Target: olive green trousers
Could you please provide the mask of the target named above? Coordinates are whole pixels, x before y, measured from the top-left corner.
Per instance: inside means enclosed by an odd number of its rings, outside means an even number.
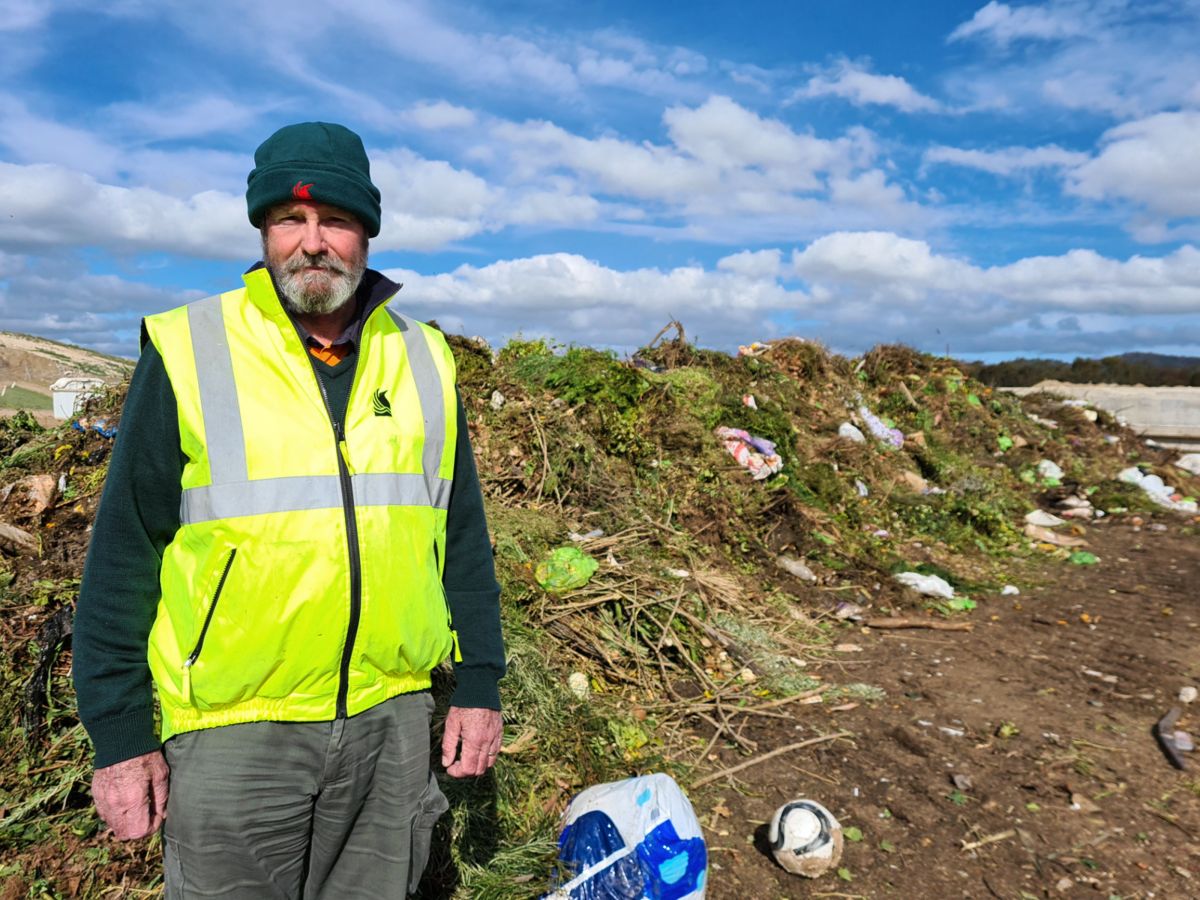
[[[429,767],[431,695],[423,692],[398,696],[352,718],[312,723],[263,722],[234,725],[181,734],[167,741],[164,750],[170,769],[169,796],[163,828],[166,899],[227,898],[298,900],[403,898],[416,887],[428,858],[433,825],[448,806]]]

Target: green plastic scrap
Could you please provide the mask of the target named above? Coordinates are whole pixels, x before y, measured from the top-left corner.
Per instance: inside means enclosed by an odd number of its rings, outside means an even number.
[[[600,565],[593,557],[575,547],[558,547],[536,566],[535,577],[540,586],[548,592],[559,593],[579,588],[587,584]]]
[[[1099,558],[1090,552],[1084,551],[1074,551],[1068,558],[1070,562],[1076,565],[1093,565],[1099,563]]]

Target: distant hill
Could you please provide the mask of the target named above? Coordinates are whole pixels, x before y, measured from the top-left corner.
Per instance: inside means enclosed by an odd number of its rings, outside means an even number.
[[[961,365],[976,379],[993,386],[1018,387],[1032,386],[1044,380],[1054,380],[1077,383],[1159,386],[1200,386],[1200,358],[1139,352],[1129,353],[1097,359],[1077,358],[1071,362],[1032,358],[1020,358],[999,363],[965,362]]]
[[[63,376],[84,375],[99,378],[109,384],[117,384],[127,378],[134,365],[132,361],[31,335],[0,331],[0,416],[21,408],[46,413],[51,409],[51,384]]]

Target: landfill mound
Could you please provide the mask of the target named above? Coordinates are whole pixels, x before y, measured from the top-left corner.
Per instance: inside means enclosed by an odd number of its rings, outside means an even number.
[[[980,597],[1002,596],[1014,573],[1055,566],[1081,572],[1100,563],[1086,537],[1096,522],[1165,519],[1193,528],[1200,478],[1170,451],[1147,445],[1107,413],[1041,393],[1019,399],[975,382],[953,361],[890,345],[849,360],[801,338],[749,345],[733,356],[692,346],[676,322],[629,359],[592,348],[516,340],[496,351],[478,339],[450,336],[489,514],[509,651],[503,756],[492,776],[445,785],[453,810],[439,825],[440,847],[423,882],[422,897],[526,897],[543,892],[554,866],[558,820],[570,798],[587,786],[640,773],[667,771],[689,790],[716,781],[734,757],[749,763],[771,750],[749,725],[788,719],[803,707],[837,710],[888,703],[885,692],[845,663],[847,638],[864,629],[964,630],[974,627]],[[92,402],[80,418],[48,431],[25,413],[0,421],[0,663],[5,683],[0,777],[0,897],[130,895],[159,885],[158,839],[127,846],[108,837],[89,805],[89,743],[75,716],[69,677],[71,613],[124,394],[119,388]],[[440,672],[434,684],[443,715],[449,675]],[[811,744],[842,739],[833,720]],[[729,810],[718,804],[707,827],[720,827]],[[714,869],[709,896],[724,896]]]

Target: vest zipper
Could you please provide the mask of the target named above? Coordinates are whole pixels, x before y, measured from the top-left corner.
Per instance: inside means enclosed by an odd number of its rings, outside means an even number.
[[[195,645],[183,664],[183,693],[187,702],[191,703],[191,683],[190,672],[192,667],[198,659],[225,583],[237,551],[237,547],[231,548],[215,590]]]
[[[339,680],[336,704],[336,718],[343,719],[348,717],[347,705],[349,670],[361,613],[361,561],[352,484],[345,457],[346,449],[345,436],[342,424],[335,420],[326,387],[314,365],[314,374],[335,436],[338,470],[347,536],[350,582],[350,605],[346,639],[343,648],[339,670]],[[358,357],[356,353],[354,363],[357,368]]]
[[[435,560],[435,570],[446,613],[447,623],[453,644],[453,657],[455,662],[463,662],[457,632],[453,624],[453,618],[441,574],[441,565],[438,545],[435,539],[433,546],[433,552]]]

